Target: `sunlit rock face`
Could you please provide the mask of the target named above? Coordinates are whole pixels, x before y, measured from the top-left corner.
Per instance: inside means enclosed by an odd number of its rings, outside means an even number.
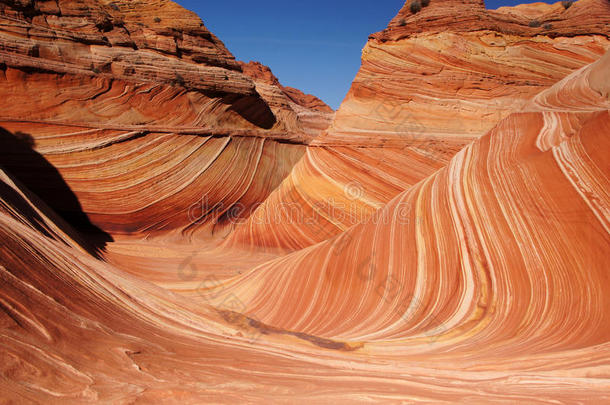
[[[384,31],[371,35],[363,51],[361,68],[329,129],[312,141],[306,154],[279,189],[266,200],[246,225],[239,228],[231,239],[232,244],[241,246],[253,244],[267,248],[300,249],[334,236],[361,221],[400,192],[427,177],[443,166],[468,143],[484,134],[511,112],[518,111],[534,96],[574,71],[598,59],[610,46],[610,3],[604,0],[581,0],[567,9],[559,3],[551,5],[539,3],[486,11],[483,1],[433,1],[415,14],[409,0]],[[302,214],[297,221],[285,220],[286,215],[277,212],[293,206]]]
[[[610,292],[607,258],[610,253],[610,63],[607,1],[581,0],[569,7],[541,3],[489,11],[478,1],[434,1],[413,14],[409,1],[384,32],[372,35],[364,51],[362,68],[336,117],[319,99],[286,87],[263,64],[238,62],[196,16],[169,1],[21,1],[0,1],[0,168],[0,398],[10,403],[80,402],[153,403],[514,403],[605,403],[610,401]]]
[[[23,101],[18,100],[11,106],[34,119],[52,116],[58,119],[65,118],[59,113],[76,114],[82,109],[89,114],[64,117],[70,121],[89,122],[109,121],[124,124],[151,123],[160,117],[159,110],[154,114],[152,97],[170,98],[174,103],[166,103],[165,112],[171,113],[175,108],[174,122],[194,126],[210,125],[217,126],[220,117],[235,125],[246,125],[241,121],[250,120],[253,126],[270,127],[274,125],[275,119],[256,93],[253,82],[241,74],[238,64],[220,41],[207,30],[195,15],[168,1],[146,2],[104,2],[89,0],[71,1],[3,2],[1,10],[3,18],[2,37],[2,61],[5,66],[7,78],[23,82],[19,76],[23,71],[27,76],[27,89],[14,88],[12,94],[27,96],[39,80],[49,87],[37,97],[51,97],[53,88],[71,102],[60,99]],[[201,108],[180,109],[194,97],[202,104],[217,104],[215,122],[199,117],[207,112]],[[105,96],[124,97],[123,111],[98,111],[96,107],[103,109],[97,99]],[[248,104],[258,104],[258,114],[251,114]],[[182,93],[168,91],[169,87],[182,89]],[[146,112],[138,103],[146,104],[151,111]],[[96,105],[89,108],[83,108],[82,103]],[[169,23],[162,24],[165,17]],[[56,105],[59,111],[51,110]]]
[[[325,337],[356,341],[414,339],[433,330],[432,323],[445,325],[446,330],[438,333],[439,344],[482,344],[478,339],[503,339],[507,320],[515,316],[515,323],[533,331],[529,338],[549,338],[551,329],[560,336],[569,324],[578,325],[556,344],[565,347],[571,339],[588,341],[595,335],[601,344],[610,334],[606,323],[585,308],[608,308],[603,280],[607,266],[603,258],[609,247],[609,202],[606,152],[609,145],[610,114],[609,85],[605,75],[610,67],[610,52],[601,60],[577,72],[535,97],[523,111],[511,114],[480,139],[465,147],[441,170],[398,195],[366,221],[325,242],[284,257],[259,268],[255,273],[239,278],[227,293],[237,290],[241,296],[248,296],[249,314],[281,328]],[[542,313],[564,320],[560,326],[551,322],[541,328]],[[408,321],[400,322],[406,308],[415,305]],[[267,288],[281,278],[283,289]],[[523,342],[523,352],[534,349]],[[603,309],[598,316],[610,316]]]
[[[420,148],[437,155],[454,154],[470,141],[485,134],[502,118],[519,109],[533,96],[577,69],[598,59],[610,45],[610,4],[605,0],[586,0],[577,2],[566,10],[559,2],[553,5],[539,3],[496,10],[486,10],[483,0],[430,0],[429,5],[414,13],[409,0],[384,31],[371,35],[362,53],[362,66],[326,137],[319,139],[322,143],[360,145],[397,144]]]
[[[304,153],[303,146],[329,125],[332,112],[302,95],[299,105],[278,87],[264,87],[242,72],[242,68],[217,37],[208,31],[197,16],[169,1],[143,2],[106,2],[90,1],[0,2],[0,97],[7,100],[0,113],[0,125],[8,135],[19,133],[27,134],[40,157],[33,163],[28,149],[14,152],[1,151],[4,166],[16,173],[53,208],[63,214],[82,210],[93,224],[105,232],[116,235],[153,234],[173,232],[188,236],[200,233],[206,237],[218,233],[226,224],[222,217],[237,210],[248,212],[253,204],[261,203],[281,181]],[[76,197],[66,202],[56,183],[47,178],[39,161],[50,162]],[[283,97],[279,102],[271,96],[275,90]]]
[[[277,117],[281,116],[284,122],[292,124],[292,130],[304,130],[313,139],[329,126],[334,115],[334,111],[321,100],[310,94],[306,94],[295,88],[283,86],[275,76],[270,68],[257,62],[239,62],[245,75],[249,76],[256,84],[256,89],[268,103]]]

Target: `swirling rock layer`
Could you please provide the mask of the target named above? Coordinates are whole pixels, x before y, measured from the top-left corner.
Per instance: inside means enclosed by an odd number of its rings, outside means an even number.
[[[431,175],[467,144],[485,133],[510,112],[519,110],[535,95],[575,70],[598,59],[610,46],[608,23],[610,5],[605,1],[587,0],[575,4],[567,10],[559,3],[552,6],[528,5],[494,11],[485,9],[482,1],[462,2],[458,1],[432,2],[417,13],[412,13],[409,1],[385,30],[371,36],[363,52],[361,69],[329,129],[311,142],[306,158],[277,193],[258,212],[257,222],[240,231],[234,239],[266,246],[300,248],[322,241],[356,223],[396,195],[397,187],[403,189]],[[277,221],[268,218],[277,216],[278,206],[299,205],[304,221]],[[533,19],[541,23],[539,27],[530,27]],[[459,10],[470,9],[468,16]],[[281,225],[270,227],[269,222]],[[355,184],[353,173],[358,173]]]
[[[289,99],[277,81],[262,88],[242,72],[242,68],[219,40],[205,28],[199,18],[171,2],[37,1],[0,3],[0,97],[12,100],[0,112],[0,125],[7,136],[20,133],[27,134],[36,150],[2,151],[2,164],[16,174],[53,208],[66,216],[83,211],[95,227],[114,235],[152,234],[161,231],[191,235],[203,227],[208,236],[223,227],[223,215],[238,210],[246,211],[263,200],[283,179],[304,152],[302,144],[317,136],[329,123],[331,113],[324,108],[303,102],[299,105]],[[47,161],[63,180],[57,183],[45,178]],[[66,187],[75,195],[67,204],[61,189]],[[268,94],[280,93],[280,102]],[[207,204],[207,212],[200,207]]]
[[[558,3],[548,9],[539,5],[486,11],[483,0],[461,1],[432,1],[418,13],[412,13],[409,1],[384,31],[371,35],[362,55],[362,66],[326,137],[320,142],[331,143],[341,142],[371,144],[391,143],[403,145],[417,145],[435,153],[438,144],[444,145],[441,149],[456,152],[467,142],[486,133],[502,118],[523,106],[530,98],[576,69],[596,60],[610,47],[610,4],[604,0],[586,0],[577,2],[567,10]]]
[[[417,403],[601,403],[610,402],[610,290],[606,258],[610,253],[610,62],[607,1],[582,0],[569,7],[537,4],[487,11],[479,0],[435,2],[413,14],[408,3],[384,32],[373,35],[364,51],[362,69],[330,128],[323,133],[333,114],[318,100],[281,85],[268,68],[256,63],[239,64],[196,17],[168,1],[6,1],[0,2],[0,97],[7,100],[0,114],[0,399],[16,403],[65,402],[269,403]],[[553,26],[530,27],[532,18]],[[457,19],[464,6],[471,12]]]

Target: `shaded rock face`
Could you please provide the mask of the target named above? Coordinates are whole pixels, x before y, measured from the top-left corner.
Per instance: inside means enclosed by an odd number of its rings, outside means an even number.
[[[320,99],[312,95],[304,93],[297,89],[283,86],[272,72],[270,68],[258,62],[239,62],[245,75],[251,78],[256,83],[257,89],[263,97],[271,106],[276,116],[281,116],[285,122],[293,122],[293,131],[301,128],[313,138],[314,138],[329,126],[334,115],[334,111]]]
[[[168,1],[7,1],[0,2],[0,158],[0,397],[7,402],[326,403],[382,402],[467,403],[605,403],[610,391],[610,288],[607,259],[610,248],[610,92],[606,2],[582,0],[570,7],[538,4],[487,11],[481,1],[432,1],[415,14],[408,2],[386,31],[373,35],[364,50],[362,69],[328,131],[323,124],[334,117],[318,100],[287,88],[263,64],[239,64],[195,16]],[[530,26],[528,20],[557,20],[554,35]],[[89,64],[102,59],[112,61],[105,71]]]
[[[38,205],[52,203],[62,220],[56,219],[56,222],[63,224],[63,221],[71,221],[79,230],[87,235],[86,242],[82,243],[97,258],[107,242],[113,240],[110,236],[94,226],[84,212],[77,197],[72,191],[59,172],[44,156],[36,151],[34,138],[29,134],[18,131],[13,134],[0,126],[0,143],[4,152],[0,156],[0,166],[14,174],[14,180],[34,194],[41,201],[37,201]],[[3,189],[3,195],[15,194],[9,187]],[[38,215],[32,211],[26,217],[38,219]],[[47,234],[43,229],[38,229]]]
[[[279,81],[272,72],[270,68],[258,62],[251,61],[247,63],[239,62],[243,70],[243,72],[254,80],[265,84],[278,86],[287,97],[293,102],[302,107],[326,113],[332,113],[333,111],[331,107],[330,107],[314,95],[304,93],[300,90],[292,87],[288,87],[281,85]]]

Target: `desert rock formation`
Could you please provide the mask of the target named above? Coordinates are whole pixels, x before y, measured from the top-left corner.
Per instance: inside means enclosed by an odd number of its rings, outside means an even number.
[[[433,1],[414,15],[408,1],[384,31],[371,35],[362,55],[362,66],[326,137],[319,140],[324,143],[341,143],[344,137],[351,146],[359,141],[364,145],[388,143],[418,147],[434,154],[455,153],[467,143],[489,131],[500,119],[519,109],[532,97],[573,71],[598,59],[609,46],[610,4],[605,0],[580,0],[567,10],[558,3],[552,6],[540,3],[496,10],[486,10],[483,0]]]
[[[610,250],[610,51],[610,5],[604,0],[581,0],[571,6],[534,4],[488,11],[480,0],[434,0],[414,14],[409,1],[384,31],[371,36],[363,52],[362,69],[336,115],[316,98],[282,85],[269,68],[257,63],[239,63],[196,16],[170,1],[84,0],[4,0],[0,2],[0,95],[4,100],[0,124],[0,398],[9,402],[295,403],[423,402],[428,403],[604,403],[610,401],[610,287],[607,260]]]
[[[294,127],[302,129],[310,135],[311,139],[314,139],[329,126],[334,115],[334,111],[321,100],[310,94],[306,94],[295,88],[283,86],[272,72],[270,68],[258,62],[251,61],[247,63],[239,62],[245,75],[251,78],[256,85],[257,90],[270,105],[276,116],[282,116],[286,122],[294,122]]]

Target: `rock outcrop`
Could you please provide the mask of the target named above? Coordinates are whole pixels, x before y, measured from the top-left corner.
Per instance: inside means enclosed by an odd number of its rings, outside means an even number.
[[[292,403],[416,402],[489,403],[605,403],[610,391],[610,290],[606,258],[610,250],[610,61],[607,1],[581,0],[571,6],[535,4],[486,11],[481,0],[434,0],[414,14],[409,1],[386,30],[371,37],[364,51],[362,68],[336,117],[320,100],[286,87],[261,63],[237,63],[221,42],[192,14],[169,1],[1,0],[0,5],[0,97],[5,98],[0,123],[0,398],[9,402]]]
[[[610,86],[606,78],[610,70],[610,52],[601,60],[578,71],[534,98],[523,111],[511,114],[483,137],[460,151],[444,168],[395,197],[372,217],[335,238],[281,258],[237,279],[217,298],[221,303],[225,294],[237,294],[246,300],[247,314],[279,328],[343,341],[380,343],[379,350],[385,352],[393,341],[392,353],[415,353],[427,339],[434,337],[435,343],[425,350],[441,349],[453,353],[452,345],[482,358],[499,348],[512,346],[514,336],[505,331],[523,328],[520,345],[511,349],[511,355],[591,347],[608,342],[610,334],[605,318],[610,316],[605,280],[606,266],[603,257],[610,247],[610,189],[606,151],[610,146]],[[544,322],[547,316],[562,323]],[[279,284],[282,288],[267,288]]]
[[[1,35],[0,63],[10,71],[5,75],[12,77],[11,72],[39,73],[45,82],[56,81],[57,91],[65,92],[63,84],[78,76],[83,93],[87,83],[91,83],[89,91],[106,92],[120,85],[118,81],[135,86],[141,92],[151,92],[151,88],[176,87],[192,91],[211,100],[218,99],[226,104],[222,113],[229,115],[231,106],[259,127],[270,128],[276,121],[257,94],[252,81],[242,74],[237,63],[221,42],[206,29],[198,18],[170,1],[142,2],[119,1],[107,2],[88,0],[54,1],[2,2],[0,12],[3,21]],[[35,103],[21,105],[16,102],[14,108],[22,108],[21,114],[38,116]],[[258,105],[259,116],[247,114],[252,108],[241,107],[244,103]],[[164,24],[152,15],[164,16],[172,23]],[[27,90],[16,89],[15,93],[28,94]],[[157,117],[144,116],[149,122]],[[133,123],[132,119],[124,119],[125,123]]]
[[[530,98],[575,70],[598,59],[610,46],[610,4],[605,0],[580,0],[566,10],[559,2],[553,6],[540,4],[486,11],[483,0],[432,0],[420,12],[412,13],[409,0],[385,30],[372,35],[362,53],[362,66],[326,137],[317,139],[323,144],[358,143],[365,145],[395,144],[424,149],[433,154],[454,154],[470,141],[484,134],[502,118],[522,107]]]
[[[303,130],[295,123],[287,123],[275,117],[250,78],[242,73],[242,68],[218,38],[208,31],[197,16],[168,0],[144,1],[51,0],[47,1],[5,1],[0,4],[2,23],[0,30],[0,64],[6,84],[2,86],[11,96],[20,95],[2,114],[3,118],[22,116],[43,120],[50,116],[63,123],[134,125],[145,123],[150,127],[156,124],[227,133],[248,129],[258,136],[282,137],[281,132],[299,133]],[[122,96],[122,110],[106,112],[105,98]],[[36,82],[44,82],[44,91],[35,91]],[[40,98],[55,93],[60,95],[50,100]],[[166,100],[161,111],[156,99]],[[21,88],[27,78],[29,88]],[[76,111],[79,118],[67,115]],[[270,134],[256,130],[272,130]],[[299,135],[298,140],[304,142],[305,138]]]
[[[197,16],[170,1],[69,1],[0,2],[0,97],[11,101],[3,106],[0,118],[5,140],[16,134],[27,134],[31,139],[31,148],[22,147],[17,151],[0,150],[1,164],[21,177],[22,182],[65,217],[84,214],[82,221],[113,235],[155,234],[159,231],[183,231],[191,235],[196,229],[205,228],[205,235],[217,233],[227,212],[246,211],[263,200],[287,175],[304,151],[303,146],[329,125],[331,113],[317,106],[296,104],[277,86],[266,87],[242,72],[242,68],[217,37],[208,31]],[[47,166],[52,166],[57,173],[48,176]],[[210,212],[199,212],[208,203]],[[268,96],[278,92],[280,101]],[[192,207],[193,215],[185,215]]]
[[[262,205],[254,219],[234,235],[236,244],[254,243],[268,247],[281,247],[288,250],[304,248],[333,236],[360,222],[403,190],[424,179],[446,164],[463,147],[488,131],[500,120],[512,112],[521,110],[531,98],[572,72],[599,58],[610,46],[610,4],[604,0],[582,0],[565,9],[560,3],[549,5],[537,4],[486,11],[482,0],[464,1],[431,1],[420,12],[412,13],[409,0],[385,30],[372,35],[362,53],[362,66],[329,129],[313,140],[305,156],[281,187]],[[298,207],[304,218],[297,221],[277,220],[277,210],[286,205]],[[542,24],[538,27],[529,27],[533,17]]]
[[[321,100],[311,94],[306,94],[299,90],[291,87],[286,87],[282,85],[272,72],[270,68],[258,62],[252,62],[245,63],[239,61],[244,73],[254,81],[259,92],[272,108],[276,116],[281,116],[285,122],[292,122],[295,130],[302,129],[314,139],[331,124],[334,113],[332,109]]]

